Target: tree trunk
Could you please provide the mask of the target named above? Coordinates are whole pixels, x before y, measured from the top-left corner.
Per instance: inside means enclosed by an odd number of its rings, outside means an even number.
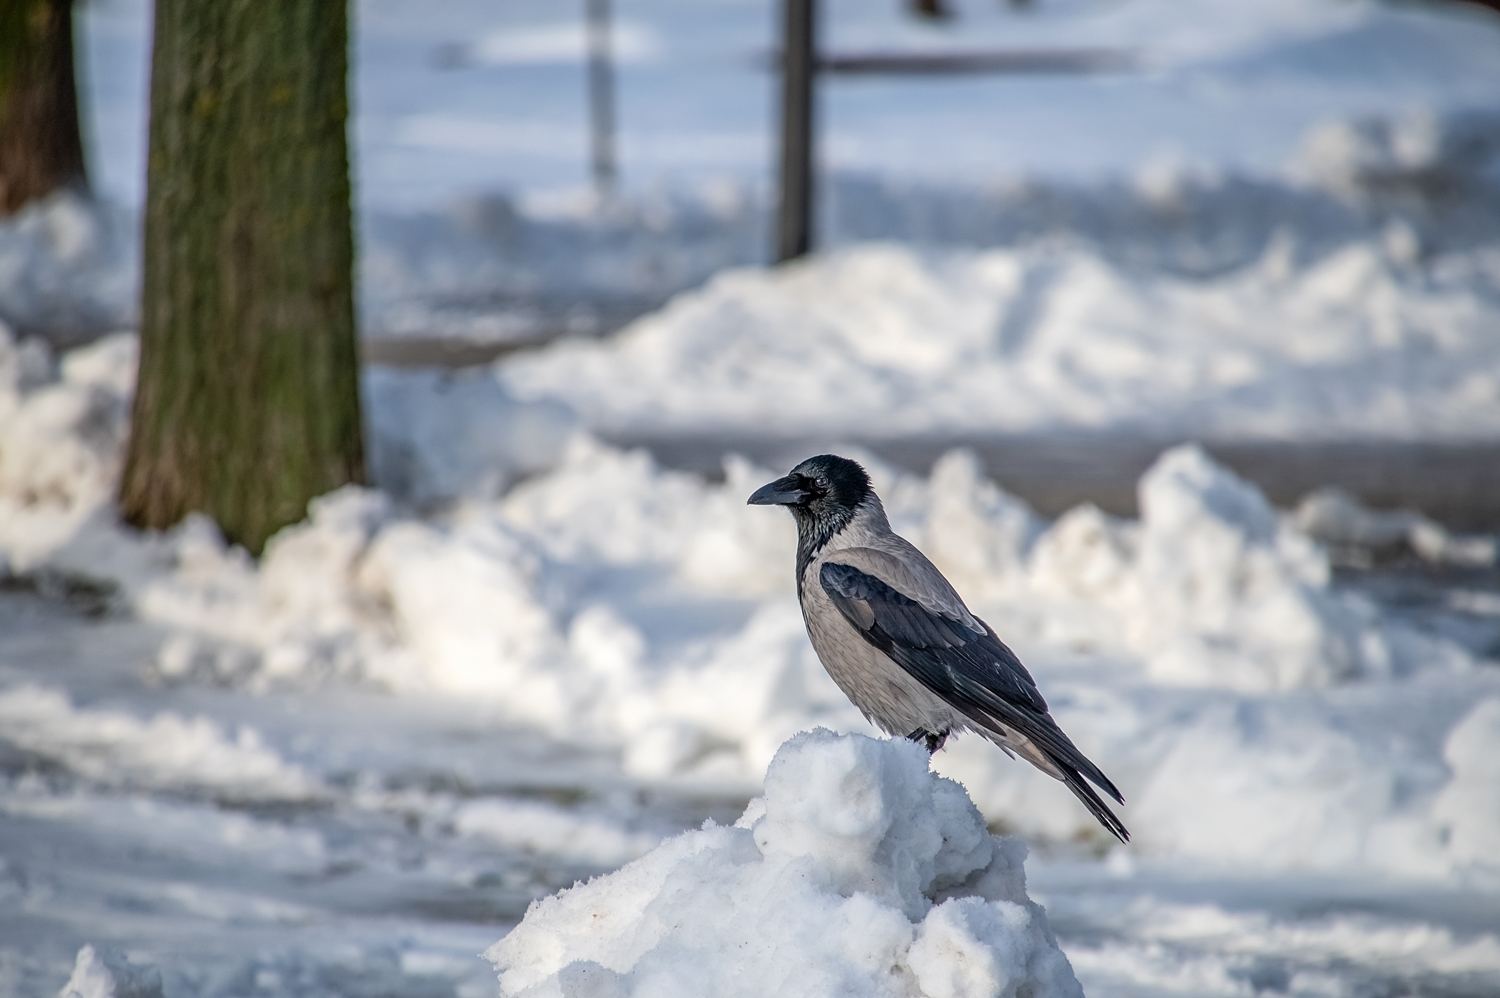
[[[120,505],[127,521],[140,527],[167,528],[192,510],[209,514],[231,540],[258,554],[273,532],[304,517],[309,499],[364,476],[352,290],[352,241],[346,129],[347,17],[345,0],[157,0],[152,68],[140,364]]]
[[[0,0],[0,215],[11,214],[27,202],[64,186],[85,187],[85,167],[79,125],[74,63],[71,0]]]

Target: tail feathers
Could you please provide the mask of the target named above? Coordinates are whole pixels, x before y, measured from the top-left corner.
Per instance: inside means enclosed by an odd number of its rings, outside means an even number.
[[[1106,829],[1122,842],[1129,842],[1129,832],[1090,784],[1090,780],[1122,806],[1125,800],[1112,782],[1072,742],[1048,715],[1027,715],[1013,708],[1005,721],[988,713],[969,715],[995,743],[1018,754],[1049,775],[1063,782]]]
[[[1064,773],[1063,781],[1066,785],[1100,823],[1122,843],[1128,842],[1130,837],[1128,830],[1121,821],[1101,799],[1092,786],[1082,778],[1078,771],[1069,766],[1058,764]]]

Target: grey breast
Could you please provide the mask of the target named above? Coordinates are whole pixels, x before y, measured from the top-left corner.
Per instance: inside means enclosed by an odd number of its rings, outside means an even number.
[[[967,720],[861,635],[844,618],[822,588],[819,576],[822,566],[829,560],[848,562],[859,560],[858,554],[870,549],[836,549],[823,551],[805,568],[802,590],[802,609],[807,630],[814,648],[829,675],[866,718],[891,735],[906,736],[919,729],[934,732],[958,731],[968,727]]]

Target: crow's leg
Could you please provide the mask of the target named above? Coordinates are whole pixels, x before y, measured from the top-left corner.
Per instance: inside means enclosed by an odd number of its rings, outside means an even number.
[[[922,728],[918,728],[907,736],[908,739],[924,745],[931,755],[942,747],[949,733],[946,731],[935,733]]]

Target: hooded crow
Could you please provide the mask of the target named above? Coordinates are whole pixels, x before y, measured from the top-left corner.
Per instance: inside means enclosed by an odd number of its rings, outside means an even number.
[[[798,527],[796,578],[800,605],[813,647],[831,677],[865,717],[890,734],[910,738],[934,752],[955,732],[972,730],[1066,784],[1098,820],[1121,841],[1128,841],[1128,831],[1095,790],[1095,786],[1123,805],[1121,793],[1056,724],[1027,669],[986,623],[971,614],[948,580],[914,545],[893,532],[866,472],[856,461],[822,454],[802,462],[786,476],[764,486],[749,497],[748,504],[787,506]]]

